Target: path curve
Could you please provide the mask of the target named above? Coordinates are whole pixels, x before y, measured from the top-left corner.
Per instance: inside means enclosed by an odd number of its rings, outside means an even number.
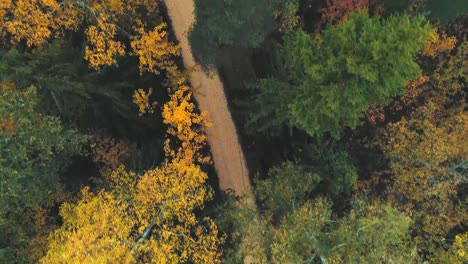
[[[209,112],[208,116],[212,126],[207,129],[208,142],[211,148],[214,164],[219,180],[220,190],[226,190],[231,189],[238,195],[251,195],[251,190],[248,172],[244,156],[241,149],[235,127],[228,106],[223,86],[217,71],[212,69],[209,73],[204,72],[200,66],[195,61],[188,39],[188,33],[195,20],[194,13],[194,0],[165,0],[167,11],[172,23],[172,28],[179,42],[180,47],[184,64],[187,69],[191,69],[189,78],[193,87],[195,87],[194,96],[198,103],[200,110]]]

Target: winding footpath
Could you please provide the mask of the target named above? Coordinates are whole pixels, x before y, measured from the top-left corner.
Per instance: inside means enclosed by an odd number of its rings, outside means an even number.
[[[212,126],[207,129],[208,142],[211,148],[214,164],[219,180],[220,190],[226,190],[231,189],[238,195],[250,196],[251,190],[248,173],[245,160],[228,106],[223,86],[217,71],[213,70],[208,73],[204,72],[201,68],[195,61],[188,38],[188,33],[195,20],[194,13],[194,0],[165,0],[167,11],[171,21],[172,28],[179,42],[180,47],[184,64],[187,69],[191,69],[189,78],[194,91],[194,96],[198,103],[200,110],[209,112],[208,116]]]

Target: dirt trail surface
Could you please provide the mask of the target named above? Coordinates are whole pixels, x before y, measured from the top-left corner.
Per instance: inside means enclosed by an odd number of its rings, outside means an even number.
[[[184,64],[187,69],[191,69],[190,76],[190,82],[195,89],[194,94],[201,111],[208,111],[212,126],[207,129],[207,134],[213,157],[214,165],[218,175],[221,190],[233,189],[237,195],[250,194],[250,184],[245,160],[241,149],[236,131],[228,106],[222,83],[216,70],[214,70],[209,73],[204,72],[194,59],[188,38],[188,33],[192,25],[195,21],[194,12],[194,4],[193,0],[165,0],[165,4],[167,8],[168,14],[172,22],[172,27],[179,42],[180,47]]]

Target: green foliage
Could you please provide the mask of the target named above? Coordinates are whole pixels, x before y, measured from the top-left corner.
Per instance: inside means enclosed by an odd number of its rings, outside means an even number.
[[[61,42],[57,41],[43,49],[36,49],[29,52],[23,51],[13,48],[7,51],[0,51],[0,75],[2,79],[14,83],[22,88],[35,85],[43,96],[42,106],[46,112],[52,113],[60,116],[65,120],[83,128],[89,127],[91,123],[109,124],[109,116],[117,114],[125,119],[133,118],[135,112],[127,98],[122,98],[121,93],[124,89],[130,92],[135,88],[128,81],[123,82],[112,76],[108,76],[104,73],[99,74],[92,71],[81,57],[80,51],[69,42]]]
[[[38,108],[45,113],[60,117],[65,125],[78,128],[82,131],[96,131],[105,135],[127,140],[141,147],[140,155],[132,155],[131,159],[133,168],[137,169],[152,167],[161,160],[162,155],[161,148],[163,140],[164,129],[160,115],[156,115],[141,117],[136,114],[138,110],[131,100],[134,89],[138,87],[153,87],[158,97],[158,102],[165,100],[166,91],[161,91],[161,76],[140,75],[137,66],[138,60],[126,58],[119,61],[120,67],[103,68],[99,73],[92,70],[82,58],[81,48],[72,37],[62,41],[55,41],[45,47],[27,51],[13,48],[9,50],[0,50],[0,79],[15,83],[18,87],[23,89],[32,85],[36,86],[41,99],[38,103]]]
[[[279,32],[284,33],[292,32],[297,26],[299,21],[299,18],[297,14],[299,10],[299,0],[283,0],[275,11],[274,13],[275,17],[278,21],[279,25]]]
[[[411,219],[393,207],[389,204],[376,200],[369,202],[363,199],[353,199],[351,210],[342,217],[335,216],[332,212],[332,203],[327,199],[319,197],[312,199],[312,195],[316,194],[321,185],[322,177],[315,173],[309,173],[305,167],[295,163],[287,162],[280,167],[276,167],[270,170],[268,179],[257,181],[255,192],[260,203],[260,214],[241,202],[230,199],[220,215],[220,225],[233,234],[231,238],[231,246],[226,258],[226,263],[238,263],[248,258],[255,263],[414,263],[417,256],[410,234]],[[347,155],[341,151],[331,155],[337,160]]]
[[[411,7],[417,11],[427,14],[430,20],[436,22],[440,22],[444,24],[448,23],[452,21],[458,17],[464,15],[468,10],[468,5],[465,0],[452,0],[448,5],[447,1],[441,0],[427,0],[423,1],[419,0],[380,0],[384,3],[385,8],[391,11],[400,11]]]
[[[463,15],[468,12],[468,3],[464,0],[452,0],[449,4],[445,1],[441,0],[428,0],[424,10],[429,13],[428,17],[432,20],[436,21],[440,21],[442,23],[448,23],[452,21],[458,17]]]
[[[410,219],[387,204],[377,202],[370,204],[359,200],[355,202],[353,208],[348,215],[334,222],[331,213],[331,204],[321,199],[318,199],[306,204],[300,209],[285,217],[275,232],[275,237],[272,246],[272,263],[322,263],[326,262],[335,263],[412,263],[415,257],[410,241],[409,229]]]
[[[65,129],[58,118],[41,114],[35,111],[38,101],[35,87],[31,87],[25,90],[18,90],[11,84],[1,83],[0,88],[0,185],[1,192],[0,197],[0,247],[9,248],[0,254],[0,259],[11,254],[17,262],[20,256],[15,256],[15,250],[29,243],[30,235],[49,232],[44,226],[46,223],[45,218],[36,216],[42,215],[41,206],[49,206],[61,191],[61,183],[60,178],[61,174],[71,161],[72,156],[79,155],[81,148],[86,141],[86,137],[74,130]],[[41,245],[35,244],[38,251]],[[11,263],[11,260],[5,261],[5,263]],[[26,260],[30,256],[24,256]]]
[[[306,201],[311,191],[315,189],[321,180],[321,178],[318,174],[305,171],[303,167],[297,164],[289,162],[285,162],[282,166],[272,168],[269,172],[269,176],[266,180],[258,181],[257,185],[256,192],[267,214],[274,216],[280,216],[292,211],[302,204]]]
[[[388,204],[377,201],[370,203],[360,200],[354,201],[352,210],[345,216],[341,218],[334,217],[332,213],[332,204],[324,198],[317,198],[313,200],[301,201],[290,201],[297,204],[296,208],[281,215],[280,221],[272,221],[268,213],[256,217],[254,212],[238,206],[236,210],[230,209],[230,214],[225,215],[224,224],[228,217],[234,223],[231,227],[237,243],[233,248],[237,252],[228,254],[230,258],[228,263],[235,263],[231,257],[235,256],[238,261],[244,258],[251,258],[256,263],[415,263],[416,255],[414,246],[411,242],[409,229],[411,223],[411,219]],[[276,186],[279,192],[282,186]]]
[[[318,173],[321,177],[322,181],[321,187],[326,190],[327,193],[333,195],[337,195],[341,193],[349,193],[353,184],[358,180],[358,173],[353,161],[347,152],[341,147],[337,147],[333,148],[326,145],[315,145],[311,144],[305,146],[301,160],[301,164],[305,167],[307,171],[312,171]]]
[[[397,15],[384,20],[371,18],[363,11],[357,11],[350,15],[349,19],[336,28],[329,27],[316,39],[302,31],[298,31],[286,40],[281,51],[283,69],[279,75],[278,83],[286,83],[290,85],[271,85],[275,77],[266,82],[260,82],[255,108],[266,105],[263,100],[272,101],[286,100],[282,105],[287,104],[289,110],[278,113],[282,117],[271,117],[275,120],[288,120],[311,135],[322,135],[328,132],[337,138],[341,136],[344,127],[354,128],[360,124],[360,120],[368,108],[368,104],[385,105],[392,96],[400,95],[404,90],[406,82],[418,76],[421,71],[414,58],[424,45],[429,35],[431,28],[422,16]],[[281,99],[270,99],[276,92]],[[290,91],[279,91],[287,87]],[[273,111],[259,110],[269,113]]]
[[[326,233],[331,223],[331,218],[332,212],[330,203],[323,199],[318,199],[307,203],[290,214],[285,215],[279,226],[274,229],[274,237],[271,246],[271,257],[272,263],[321,263],[317,260],[326,260],[327,235]]]
[[[284,128],[293,126],[288,118],[288,103],[293,96],[293,89],[289,83],[275,78],[268,78],[264,79],[261,79],[251,84],[251,88],[255,90],[259,90],[261,94],[256,97],[254,103],[255,107],[249,109],[247,105],[248,119],[246,124],[247,130],[257,133],[267,134],[270,136],[275,136],[282,133],[281,132]]]
[[[48,191],[57,188],[59,184],[59,173],[69,164],[71,156],[78,155],[86,138],[74,130],[66,130],[56,117],[45,116],[35,111],[38,100],[35,87],[31,87],[24,91],[18,91],[14,87],[3,89],[0,93],[0,121],[11,120],[12,124],[12,130],[0,130],[0,173],[2,180],[0,184],[3,191],[0,195],[0,201],[3,209],[7,204],[16,203],[20,206],[34,202],[44,201],[47,197]]]
[[[267,263],[267,257],[266,253],[271,242],[272,236],[268,221],[258,216],[256,210],[249,206],[238,200],[229,192],[227,198],[218,209],[216,222],[222,231],[230,234],[226,247],[224,257],[222,262],[231,264],[244,263],[244,260],[247,255],[251,256],[257,261],[254,263]]]
[[[370,204],[361,200],[356,200],[353,205],[353,210],[343,219],[339,223],[336,229],[331,232],[330,237],[330,242],[331,247],[328,254],[333,259],[339,259],[344,263],[415,263],[416,252],[414,246],[411,245],[410,229],[411,219],[388,204],[383,203],[376,201]]]
[[[409,6],[413,1],[414,0],[381,0],[382,3],[386,9],[394,10],[398,11],[403,10]]]
[[[247,0],[195,0],[195,9],[196,23],[190,34],[190,40],[194,53],[198,60],[204,64],[213,64],[220,47],[253,48],[258,48],[267,35],[274,30],[274,17],[273,13],[281,0],[259,0],[255,1]]]
[[[0,68],[0,74],[4,80],[15,83],[18,87],[26,87],[33,84],[42,88],[42,86],[50,92],[52,98],[56,98],[55,105],[58,110],[66,116],[70,118],[70,112],[80,112],[83,107],[85,101],[90,98],[89,91],[89,87],[88,66],[82,62],[81,58],[76,59],[76,54],[72,46],[62,47],[61,42],[55,42],[45,49],[36,49],[29,52],[13,48],[1,51]]]
[[[328,154],[326,166],[324,168],[323,176],[326,180],[328,186],[328,190],[333,194],[344,193],[349,193],[353,184],[357,181],[358,177],[357,170],[353,164],[347,152],[341,151],[337,152],[329,152]]]

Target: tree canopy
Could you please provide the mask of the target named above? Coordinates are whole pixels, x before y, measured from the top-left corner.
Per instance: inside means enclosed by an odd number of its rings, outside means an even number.
[[[299,30],[292,37],[287,37],[281,51],[280,78],[274,77],[257,85],[259,92],[255,99],[260,106],[277,108],[277,104],[268,106],[263,101],[280,101],[281,111],[262,110],[277,116],[271,116],[273,120],[287,120],[292,124],[301,128],[311,135],[322,135],[327,132],[339,138],[346,127],[355,128],[359,123],[370,103],[380,105],[388,103],[391,97],[402,94],[407,82],[421,74],[421,70],[415,61],[415,57],[423,48],[431,33],[431,28],[422,16],[397,15],[384,19],[369,17],[365,11],[356,11],[348,19],[336,28],[329,27],[315,38],[309,34]]]
[[[158,73],[161,69],[173,68],[172,56],[177,55],[179,51],[175,45],[169,42],[165,30],[167,25],[161,21],[159,13],[159,2],[144,0],[120,1],[95,1],[83,0],[61,1],[55,0],[41,1],[37,0],[31,1],[21,0],[19,1],[3,1],[0,7],[0,32],[3,39],[13,44],[25,42],[27,46],[40,46],[45,44],[49,39],[61,37],[68,31],[75,31],[85,26],[86,44],[84,57],[92,68],[98,70],[105,66],[117,64],[117,58],[126,54],[132,54],[139,58],[141,71],[148,71]],[[130,48],[125,45],[130,41]]]

